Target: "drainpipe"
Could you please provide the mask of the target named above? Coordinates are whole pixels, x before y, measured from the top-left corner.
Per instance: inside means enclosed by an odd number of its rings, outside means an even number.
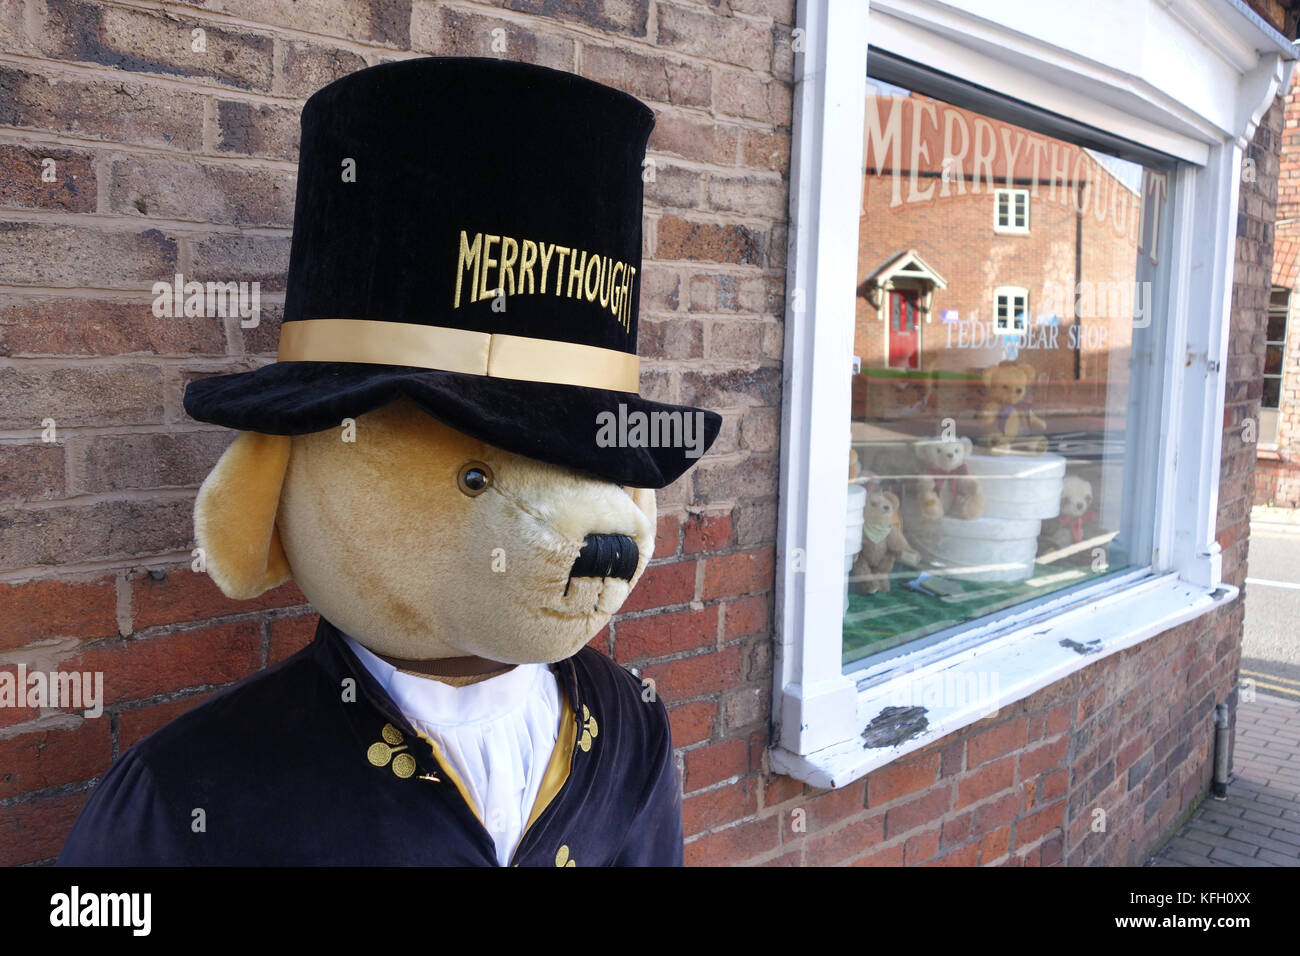
[[[1227,795],[1229,747],[1229,732],[1228,709],[1226,703],[1216,704],[1214,719],[1215,735],[1214,772],[1211,790],[1213,798],[1220,801],[1225,800]]]

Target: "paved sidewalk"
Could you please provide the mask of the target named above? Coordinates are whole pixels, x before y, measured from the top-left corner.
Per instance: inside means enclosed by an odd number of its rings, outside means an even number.
[[[1207,797],[1181,829],[1148,863],[1153,866],[1300,866],[1300,703],[1260,693],[1253,702],[1238,704],[1234,765],[1225,802]]]

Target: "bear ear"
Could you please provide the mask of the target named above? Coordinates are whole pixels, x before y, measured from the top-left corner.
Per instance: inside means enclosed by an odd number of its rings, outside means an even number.
[[[632,499],[634,503],[648,519],[649,525],[652,530],[652,540],[651,552],[644,555],[642,559],[646,564],[653,556],[654,533],[657,529],[657,506],[655,489],[639,488],[628,486],[624,488]]]
[[[235,599],[250,599],[288,580],[292,575],[275,523],[281,489],[289,458],[291,437],[243,431],[225,451],[200,488],[195,505],[195,535],[208,574],[226,596]]]
[[[1031,384],[1037,379],[1037,370],[1031,365],[1027,363],[1019,363],[1016,367],[1020,370],[1025,377],[1025,385]]]
[[[982,375],[983,382],[986,387],[991,387],[997,374],[998,366],[991,366],[983,370]]]
[[[972,454],[973,446],[971,439],[967,436],[960,436],[959,441],[963,449],[964,456],[968,456]]]
[[[900,503],[899,499],[893,492],[883,492],[884,496],[892,505],[896,512],[899,507]]]

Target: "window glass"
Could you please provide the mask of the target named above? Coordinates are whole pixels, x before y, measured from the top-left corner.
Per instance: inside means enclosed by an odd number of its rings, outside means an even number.
[[[1025,332],[1027,327],[1028,301],[1028,291],[1022,288],[1001,287],[995,291],[994,298],[995,331],[1019,334]]]
[[[1276,445],[1288,314],[1291,291],[1284,287],[1274,287],[1271,292],[1266,334],[1266,347],[1262,386],[1260,432],[1259,439],[1262,444]]]
[[[1065,590],[1150,564],[1156,444],[1160,407],[1165,295],[1162,261],[1167,256],[1173,166],[1144,165],[1043,131],[1037,118],[981,91],[959,105],[872,77],[868,82],[858,253],[846,531],[843,656],[846,667],[942,639],[971,622],[1011,612]]]
[[[1027,232],[1029,216],[1029,191],[1024,189],[998,189],[994,191],[995,201],[995,231],[1012,232]]]
[[[1267,333],[1267,341],[1272,342],[1284,342],[1287,319],[1287,313],[1285,304],[1279,308],[1271,307],[1268,318]]]

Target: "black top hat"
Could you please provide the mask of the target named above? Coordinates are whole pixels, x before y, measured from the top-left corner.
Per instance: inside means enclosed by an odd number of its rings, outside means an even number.
[[[320,431],[404,396],[456,429],[500,448],[638,487],[663,487],[685,472],[716,438],[722,418],[711,411],[647,401],[638,395],[637,331],[642,239],[642,162],[654,114],[633,97],[574,75],[540,67],[488,59],[428,58],[381,65],[346,76],[315,93],[304,106],[293,238],[278,361],[255,371],[201,379],[188,385],[184,407],[193,418],[244,430],[283,435]]]

